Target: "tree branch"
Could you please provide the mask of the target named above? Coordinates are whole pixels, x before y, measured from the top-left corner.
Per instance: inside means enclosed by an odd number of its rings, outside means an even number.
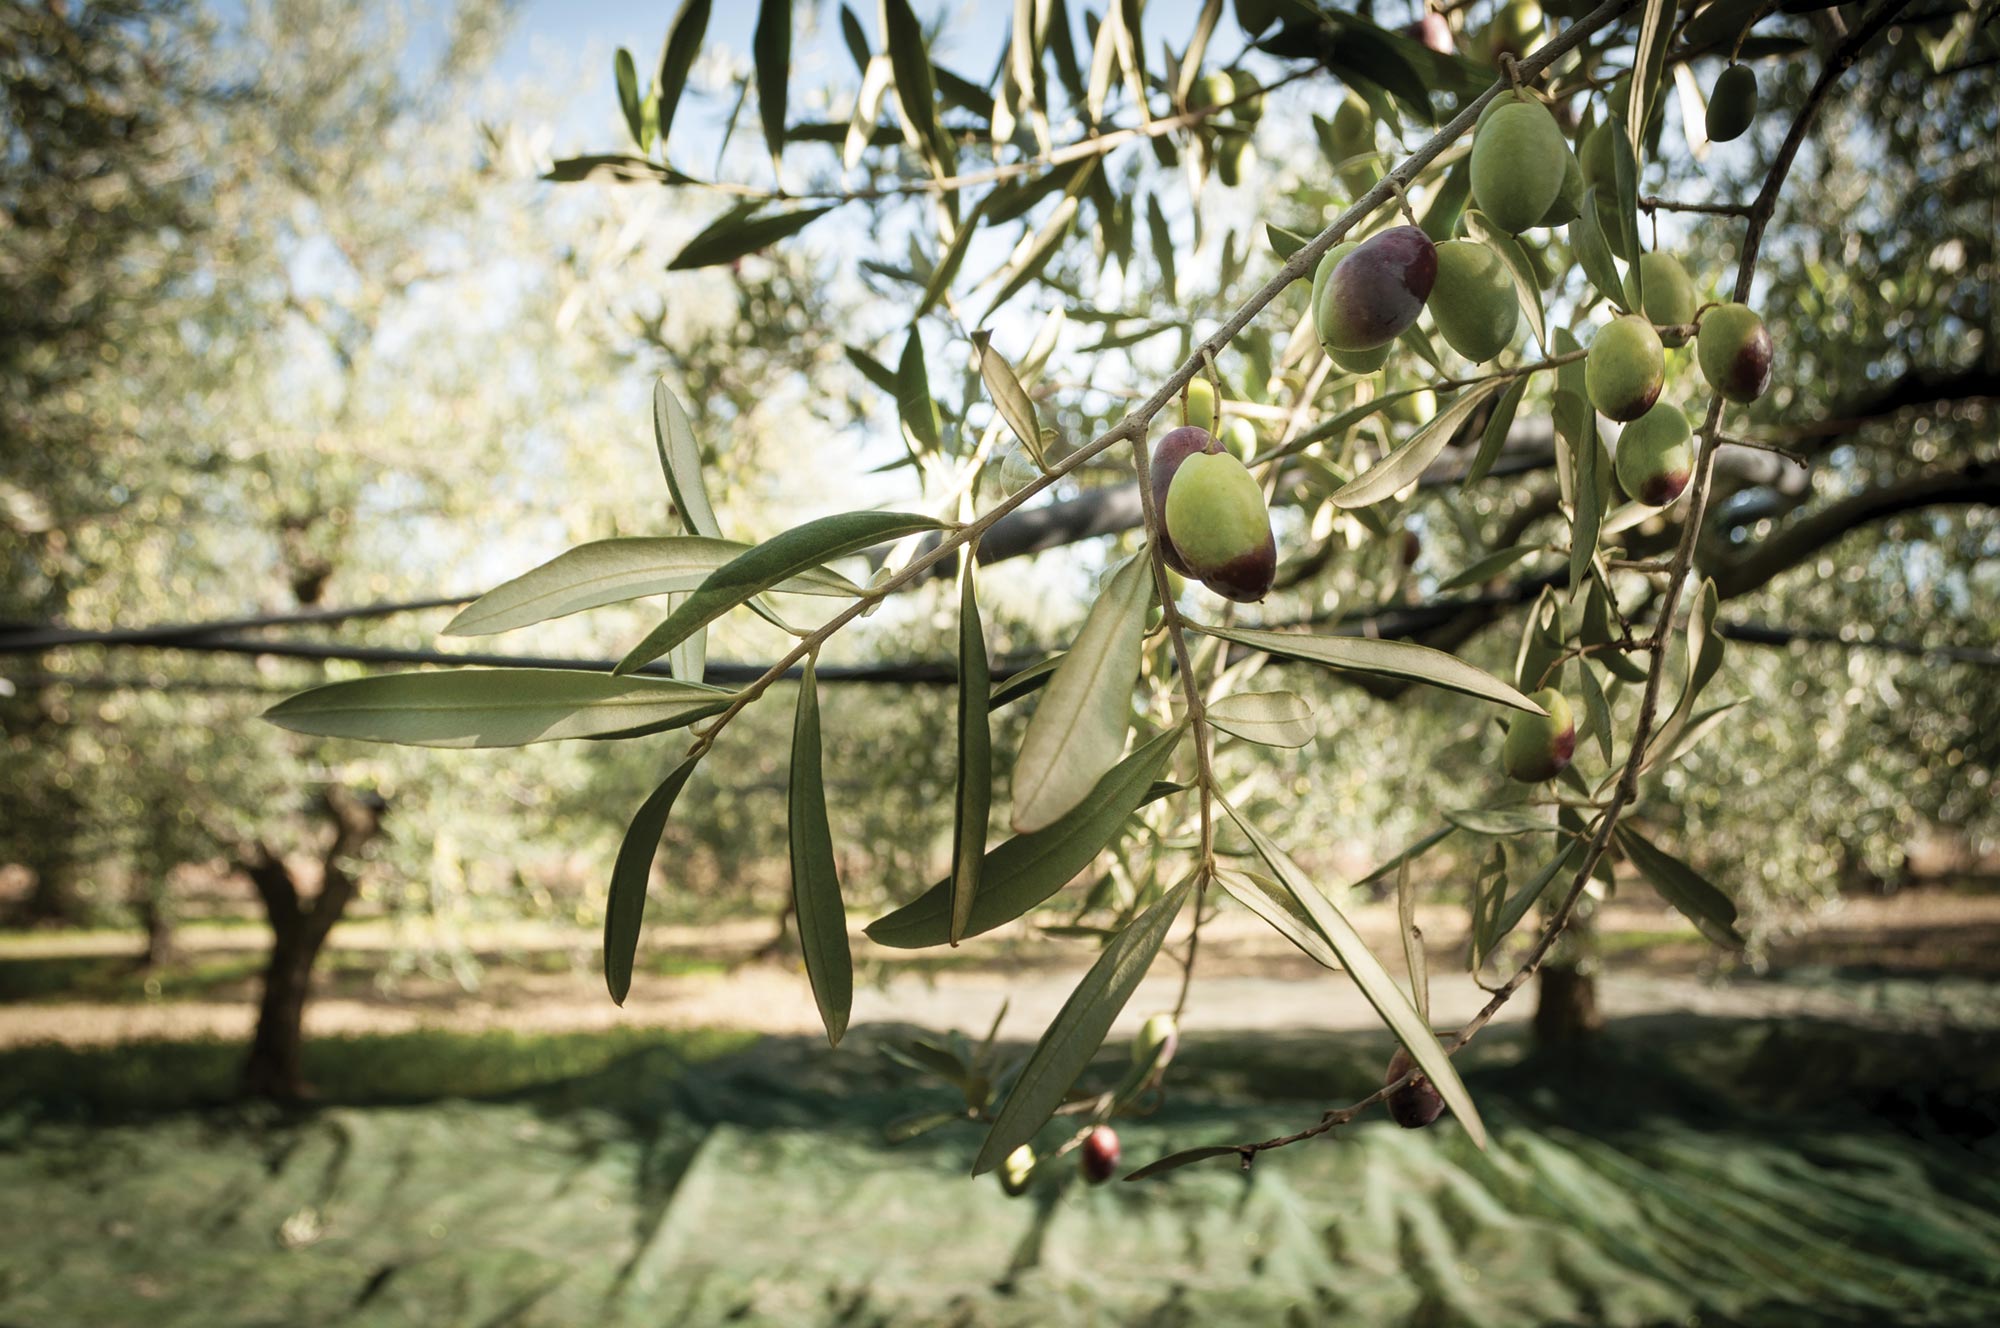
[[[1935,472],[1859,492],[1780,528],[1744,557],[1709,571],[1722,598],[1731,598],[1753,591],[1858,528],[1910,511],[1931,507],[2000,503],[2000,462],[1974,461],[1955,469]]]

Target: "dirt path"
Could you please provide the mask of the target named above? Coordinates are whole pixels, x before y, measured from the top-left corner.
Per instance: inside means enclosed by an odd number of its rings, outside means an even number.
[[[336,936],[336,968],[308,1012],[311,1036],[422,1031],[582,1032],[618,1027],[718,1027],[779,1034],[811,1034],[820,1023],[797,960],[750,962],[769,925],[753,921],[701,928],[655,928],[644,940],[641,956],[700,957],[704,971],[640,975],[624,1008],[610,1004],[595,973],[595,935],[528,924],[476,929],[455,939],[483,961],[473,987],[435,976],[380,980],[392,954],[441,940],[377,921],[345,925]],[[1703,971],[1717,960],[1673,914],[1634,900],[1608,908],[1600,921],[1605,934],[1644,946],[1612,957],[1600,997],[1612,1017],[1679,1011],[1724,1016],[1814,1015],[1884,1022],[1991,1022],[1991,986],[1977,978],[1897,978],[1896,968],[1975,968],[2000,934],[2000,899],[1929,893],[1850,903],[1777,950],[1788,981]],[[1051,1020],[1090,961],[1088,948],[1004,935],[966,950],[880,964],[883,952],[859,940],[854,1023],[895,1022],[982,1031],[1006,1003],[1008,1032],[1028,1037]],[[1228,911],[1208,925],[1187,1024],[1190,1031],[1368,1029],[1379,1021],[1353,984],[1312,964],[1248,915]],[[257,928],[194,928],[186,938],[190,962],[236,955],[242,975],[196,994],[132,999],[45,999],[0,1006],[0,1047],[42,1042],[103,1046],[139,1040],[248,1037],[254,1012],[253,964],[263,936]],[[1460,912],[1442,907],[1419,916],[1431,946],[1433,1012],[1441,1027],[1462,1021],[1483,1003],[1486,995],[1463,971]],[[132,942],[116,933],[0,938],[0,961],[122,955]],[[1130,1003],[1121,1029],[1174,1002],[1179,964],[1164,956]],[[1354,911],[1357,924],[1394,973],[1401,970],[1393,909],[1371,906]],[[1800,964],[1850,968],[1840,983],[1796,980]],[[1501,1013],[1503,1022],[1525,1018],[1533,1005],[1529,992]],[[1854,977],[1857,963],[1883,971]]]

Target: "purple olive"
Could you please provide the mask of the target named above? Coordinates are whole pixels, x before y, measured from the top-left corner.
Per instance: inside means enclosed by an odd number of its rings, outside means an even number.
[[[1087,1135],[1080,1149],[1080,1164],[1083,1175],[1091,1184],[1102,1184],[1115,1174],[1121,1155],[1121,1144],[1115,1131],[1107,1125],[1097,1125]]]
[[[1368,239],[1340,260],[1330,274],[1315,313],[1320,341],[1331,350],[1350,352],[1370,350],[1392,342],[1416,322],[1431,292],[1437,273],[1437,252],[1429,236],[1418,227],[1405,224]]]
[[[1448,22],[1439,13],[1427,11],[1420,20],[1407,26],[1403,32],[1437,54],[1454,57],[1457,53],[1452,32]]]
[[[1444,1100],[1426,1076],[1419,1074],[1408,1084],[1390,1094],[1386,1104],[1393,1120],[1404,1129],[1423,1128],[1434,1122],[1444,1109]],[[1414,1063],[1405,1049],[1399,1046],[1389,1064],[1384,1077],[1384,1086],[1397,1082],[1412,1070]]]

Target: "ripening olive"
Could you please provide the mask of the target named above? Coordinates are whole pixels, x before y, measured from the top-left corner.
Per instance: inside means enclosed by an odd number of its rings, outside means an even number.
[[[1629,314],[1619,318],[1597,332],[1586,355],[1586,388],[1592,406],[1614,421],[1625,422],[1637,419],[1653,406],[1664,384],[1664,353],[1660,337],[1644,318]]]
[[[1547,712],[1546,717],[1520,713],[1513,715],[1503,746],[1503,768],[1508,776],[1522,782],[1541,782],[1555,777],[1568,767],[1574,755],[1576,734],[1570,707],[1560,692],[1553,688],[1544,688],[1530,698]]]
[[[1475,364],[1490,360],[1511,342],[1518,326],[1519,308],[1511,277],[1497,253],[1483,244],[1455,239],[1437,246],[1437,280],[1427,305],[1439,331],[1454,350]]]
[[[1703,375],[1712,388],[1728,400],[1740,404],[1755,400],[1768,388],[1772,372],[1773,352],[1772,340],[1757,314],[1741,303],[1727,303],[1708,310],[1702,316],[1697,338],[1697,356]]]
[[[1427,48],[1440,55],[1453,56],[1457,54],[1452,31],[1448,22],[1438,13],[1427,10],[1421,18],[1403,29],[1404,35],[1414,38]]]
[[[1543,15],[1537,0],[1508,0],[1474,40],[1474,52],[1477,59],[1488,65],[1497,64],[1501,54],[1507,54],[1519,60],[1542,43]]]
[[[1165,511],[1165,533],[1189,572],[1223,597],[1242,602],[1260,601],[1269,591],[1275,577],[1276,549],[1262,488],[1243,464],[1225,453],[1195,453],[1186,457],[1170,484]]]
[[[1642,254],[1637,267],[1644,286],[1640,308],[1647,320],[1657,325],[1685,325],[1693,322],[1698,303],[1695,288],[1679,261],[1671,255],[1655,252]],[[1685,333],[1663,334],[1664,345],[1681,346],[1687,338]]]
[[[1691,426],[1681,409],[1662,401],[1624,428],[1617,442],[1614,469],[1621,487],[1634,500],[1657,508],[1672,503],[1685,489],[1691,477],[1693,461]]]
[[[1214,432],[1217,416],[1217,394],[1215,386],[1208,378],[1198,376],[1187,383],[1183,400],[1183,425]]]
[[[1088,1132],[1079,1150],[1081,1173],[1090,1184],[1102,1184],[1115,1174],[1122,1151],[1118,1136],[1110,1126],[1100,1124]]]
[[[1232,102],[1229,113],[1240,122],[1247,125],[1255,123],[1263,115],[1265,104],[1262,87],[1252,75],[1241,69],[1230,73]]]
[[[1236,187],[1254,168],[1257,156],[1254,144],[1247,131],[1233,130],[1219,133],[1215,143],[1215,165],[1217,178],[1226,187]]]
[[[1319,340],[1329,351],[1360,352],[1385,347],[1416,322],[1432,290],[1437,272],[1436,248],[1427,234],[1415,226],[1402,225],[1373,236],[1335,261],[1320,289],[1314,312]]]
[[[1514,234],[1536,226],[1562,193],[1568,148],[1551,113],[1539,103],[1526,99],[1498,107],[1476,131],[1470,160],[1471,192],[1476,206],[1498,227]]]
[[[1224,427],[1220,438],[1226,450],[1238,460],[1247,464],[1256,453],[1258,441],[1255,429],[1245,417],[1239,415],[1230,419]]]
[[[998,1173],[1001,1186],[1006,1194],[1012,1197],[1018,1197],[1026,1193],[1031,1181],[1037,1158],[1031,1145],[1023,1144],[1013,1150],[1004,1161]]]
[[[1149,474],[1156,514],[1164,516],[1172,483],[1183,462],[1192,455],[1221,452],[1221,445],[1205,428],[1189,425],[1170,431],[1154,450],[1150,465]],[[1162,557],[1172,571],[1186,574],[1189,570],[1170,536],[1162,541]]]
[[[1763,0],[1716,0],[1695,14],[1684,26],[1682,37],[1687,47],[1696,49],[1726,42],[1733,45],[1736,38],[1768,7]]]
[[[1758,103],[1758,89],[1754,71],[1747,65],[1731,65],[1719,75],[1710,93],[1706,115],[1706,130],[1710,141],[1729,142],[1739,137],[1748,130],[1755,117]]]
[[[1343,351],[1322,342],[1322,347],[1334,364],[1345,372],[1356,374],[1371,373],[1381,368],[1393,349],[1393,341],[1367,351]],[[1316,269],[1312,289],[1311,306],[1316,329],[1319,321],[1321,304],[1328,279],[1340,260],[1359,247],[1359,241],[1342,241],[1327,252]]]
[[[1156,1013],[1145,1020],[1131,1045],[1131,1058],[1135,1065],[1151,1063],[1155,1070],[1164,1068],[1173,1058],[1178,1046],[1179,1033],[1177,1021],[1171,1013]]]

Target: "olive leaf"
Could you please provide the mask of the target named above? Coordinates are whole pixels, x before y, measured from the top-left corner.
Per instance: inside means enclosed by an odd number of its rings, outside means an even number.
[[[1670,905],[1694,922],[1699,930],[1718,943],[1740,946],[1745,942],[1736,928],[1737,908],[1727,895],[1687,864],[1660,849],[1630,826],[1620,825],[1615,832],[1626,855]]]
[[[1485,943],[1481,948],[1482,956],[1512,932],[1557,877],[1581,856],[1585,848],[1579,843],[1572,841],[1565,845],[1540,869],[1517,890],[1503,899],[1487,921],[1484,931]]]
[[[932,270],[916,309],[911,316],[913,323],[931,310],[944,295],[962,267],[973,240],[980,230],[980,223],[993,195],[985,195],[958,228],[949,245]]]
[[[1039,690],[1046,685],[1064,658],[1059,654],[1012,672],[1004,680],[992,685],[988,701],[988,711],[999,709],[1013,701]]]
[[[956,945],[965,933],[977,894],[983,865],[992,791],[989,666],[976,594],[976,562],[969,547],[963,552],[960,574],[960,628],[957,709],[958,733],[949,942]]]
[[[598,607],[671,592],[693,591],[714,571],[748,551],[751,546],[734,541],[693,536],[611,538],[582,544],[495,588],[463,608],[441,632],[448,636],[473,636],[499,633]],[[860,595],[862,589],[843,576],[822,568],[811,568],[772,587],[777,592],[826,596]]]
[[[1546,713],[1529,698],[1501,680],[1447,652],[1406,642],[1356,637],[1323,636],[1214,626],[1190,622],[1189,627],[1205,634],[1269,653],[1340,670],[1363,672],[1423,682],[1540,715]]]
[[[1420,1070],[1430,1079],[1475,1144],[1484,1149],[1487,1137],[1485,1126],[1450,1057],[1400,987],[1371,952],[1345,917],[1276,844],[1224,799],[1218,801],[1300,907],[1316,932],[1329,944],[1360,991],[1403,1044]]]
[[[1644,298],[1643,267],[1638,261],[1641,253],[1637,203],[1639,174],[1635,147],[1643,130],[1643,121],[1638,129],[1631,131],[1620,117],[1613,115],[1610,120],[1613,130],[1611,142],[1617,207],[1616,220],[1620,229],[1624,252],[1628,257],[1632,290],[1630,307],[1635,310],[1643,308]],[[1638,83],[1635,78],[1634,89],[1636,96]]]
[[[1638,40],[1634,43],[1629,102],[1626,112],[1630,127],[1628,145],[1637,159],[1659,92],[1678,5],[1665,0],[1645,0]],[[1633,252],[1636,279],[1636,248]]]
[[[1503,451],[1512,425],[1528,386],[1528,375],[1520,375],[1510,383],[1499,399],[1483,430],[1480,444],[1464,476],[1464,484],[1475,484],[1486,476]]]
[[[605,917],[603,961],[607,987],[614,1002],[622,1005],[629,991],[635,955],[647,897],[652,865],[671,809],[698,762],[699,756],[689,756],[673,769],[639,808],[628,828],[614,864]]]
[[[1491,836],[1508,836],[1526,833],[1546,833],[1554,830],[1554,823],[1547,815],[1534,809],[1522,807],[1472,808],[1447,810],[1444,815],[1455,826],[1474,833]]]
[[[757,81],[760,117],[768,150],[771,156],[775,174],[785,141],[788,81],[793,31],[793,0],[762,0],[752,42]]]
[[[1599,190],[1593,186],[1587,192],[1579,214],[1569,226],[1570,241],[1580,266],[1600,295],[1621,311],[1629,311],[1631,298],[1620,277],[1611,249],[1600,224]]]
[[[928,516],[891,512],[859,512],[812,520],[765,541],[710,574],[690,596],[621,660],[613,672],[622,675],[639,668],[737,605],[823,562],[914,533],[938,528],[942,523]]]
[[[908,139],[927,159],[937,174],[944,175],[951,152],[937,121],[935,74],[924,40],[921,24],[907,0],[881,0],[880,18],[893,74],[892,82]]]
[[[1483,402],[1504,388],[1502,380],[1488,380],[1463,389],[1453,402],[1395,451],[1331,495],[1329,502],[1340,509],[1361,507],[1385,500],[1407,485],[1415,482],[1452,441],[1459,428]]]
[[[616,52],[614,63],[614,73],[621,110],[632,138],[644,150],[644,124],[642,103],[638,88],[636,68],[632,55],[621,46]]]
[[[1313,925],[1310,918],[1287,890],[1276,882],[1261,874],[1219,867],[1214,878],[1219,887],[1308,956],[1328,969],[1338,971],[1341,966],[1334,949]]]
[[[694,60],[700,49],[712,8],[710,0],[684,0],[671,28],[663,51],[658,79],[658,140],[666,152],[671,126]]]
[[[1571,497],[1570,595],[1572,599],[1587,583],[1591,560],[1596,553],[1602,515],[1603,483],[1610,472],[1599,437],[1595,411],[1586,408],[1578,411],[1557,411],[1558,428],[1568,419],[1573,429],[1564,436],[1571,448],[1574,479]]]
[[[1611,713],[1607,697],[1588,659],[1581,659],[1577,670],[1584,698],[1588,728],[1598,745],[1603,758],[1607,763],[1612,759],[1614,738]]]
[[[725,264],[790,237],[833,209],[837,204],[757,214],[761,203],[751,203],[731,210],[694,237],[668,264],[668,271],[684,271]]]
[[[1046,827],[1083,801],[1102,774],[1117,762],[1124,745],[1132,691],[1138,677],[1142,639],[1154,584],[1144,550],[1121,565],[1092,607],[1077,638],[1049,682],[1024,735],[1014,768],[1012,826],[1022,834]]]
[[[996,276],[1004,275],[997,293],[992,297],[979,321],[988,322],[996,310],[1042,271],[1060,248],[1074,222],[1079,207],[1078,190],[1081,183],[1096,166],[1095,160],[1085,164],[1072,188],[1051,212],[1040,228],[1022,241]]]
[[[1100,1046],[1108,1030],[1147,971],[1195,883],[1194,876],[1177,884],[1111,941],[1076,987],[1028,1059],[999,1110],[972,1168],[975,1176],[991,1170],[1019,1146],[1029,1141],[1050,1117]]]
[[[808,656],[801,681],[796,709],[787,806],[793,903],[805,968],[830,1044],[837,1046],[847,1028],[852,1000],[852,962],[841,890],[826,811],[815,659]]]
[[[1467,586],[1482,584],[1542,550],[1540,543],[1523,543],[1495,552],[1477,560],[1439,584],[1439,592],[1457,589]]]
[[[962,935],[973,937],[1012,921],[1050,898],[1086,868],[1117,835],[1136,808],[1179,789],[1176,785],[1155,783],[1185,731],[1184,726],[1168,730],[1140,746],[1099,780],[1088,797],[1067,815],[1039,831],[1009,838],[985,853],[980,869],[980,886]],[[865,932],[875,943],[900,950],[947,944],[951,922],[951,878],[945,877],[909,903],[870,923]]]
[[[1175,248],[1167,218],[1156,193],[1148,196],[1147,218],[1154,259],[1160,266],[1162,299],[1169,304],[1174,300],[1178,284],[1176,267]],[[1272,228],[1275,242],[1276,228]]]
[[[733,700],[733,693],[691,682],[643,677],[617,677],[581,670],[529,668],[477,668],[396,674],[347,680],[309,688],[266,709],[263,718],[293,732],[406,745],[449,748],[504,747],[571,738],[631,737],[684,726],[719,712]]]
[[[1673,750],[1690,721],[1695,703],[1720,666],[1724,650],[1723,637],[1714,629],[1719,606],[1719,595],[1712,578],[1704,578],[1689,613],[1685,634],[1688,673],[1682,692],[1673,711],[1649,744],[1649,766],[1652,753]]]
[[[913,322],[895,372],[895,390],[900,418],[923,451],[935,451],[940,445],[942,433],[939,412],[930,388],[920,329]]]
[[[1034,404],[1005,358],[991,346],[990,334],[982,331],[972,337],[982,379],[1001,417],[1040,467],[1044,464],[1041,446],[1041,429]]]
[[[1312,741],[1316,734],[1312,707],[1305,699],[1290,691],[1236,693],[1219,698],[1206,706],[1206,715],[1211,723],[1234,736],[1263,745],[1291,748],[1301,747]]]
[[[1160,1158],[1128,1174],[1124,1179],[1129,1182],[1143,1180],[1199,1162],[1223,1156],[1243,1157],[1243,1149],[1236,1145],[1211,1145],[1182,1150]]]
[[[662,378],[656,381],[653,400],[656,446],[672,499],[682,519],[694,534],[720,540],[722,535],[706,490],[700,450],[684,408]]]

